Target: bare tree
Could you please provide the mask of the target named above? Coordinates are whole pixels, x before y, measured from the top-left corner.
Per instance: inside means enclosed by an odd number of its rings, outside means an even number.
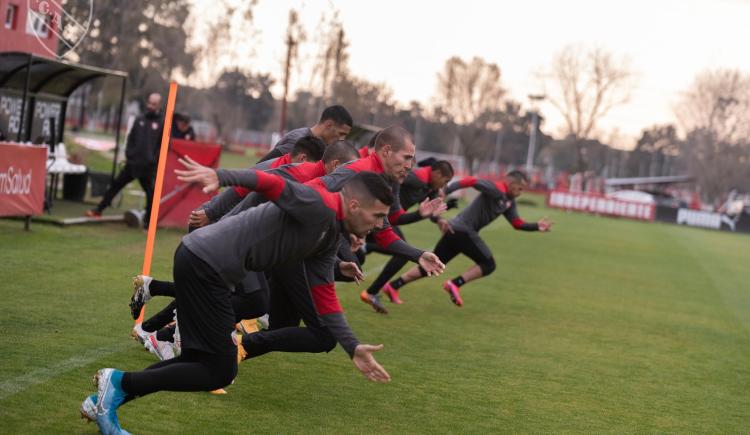
[[[687,91],[683,93],[675,112],[687,136],[681,155],[682,162],[697,179],[704,200],[720,200],[721,196],[736,188],[750,190],[750,109],[750,75],[734,70],[717,70],[700,73]]]
[[[718,140],[730,143],[737,143],[750,137],[750,76],[737,70],[714,70],[702,72],[698,75],[689,89],[683,93],[679,102],[674,110],[681,127],[687,132],[699,129],[705,129],[715,134]]]
[[[488,146],[492,143],[493,131],[499,130],[502,125],[496,114],[502,109],[503,99],[506,92],[501,83],[501,72],[499,66],[476,56],[467,62],[456,56],[447,59],[442,72],[438,74],[438,86],[436,100],[436,113],[456,124],[464,156],[471,169],[474,160],[486,155]]]
[[[545,92],[550,102],[562,115],[565,121],[565,133],[576,141],[593,138],[598,124],[614,107],[628,103],[635,76],[625,59],[618,59],[611,53],[602,48],[585,49],[579,45],[568,45],[554,57],[550,69],[539,74]],[[579,171],[587,169],[584,157],[581,153],[581,147],[577,147]]]

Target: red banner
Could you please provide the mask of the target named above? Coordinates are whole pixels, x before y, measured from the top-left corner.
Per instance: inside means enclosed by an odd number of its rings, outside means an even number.
[[[16,216],[37,215],[43,212],[45,189],[47,146],[30,146],[5,143],[0,143],[0,216]]]
[[[178,180],[173,170],[182,168],[177,159],[187,155],[197,162],[207,167],[218,168],[221,150],[220,145],[195,142],[172,138],[167,158],[162,195],[159,212],[158,226],[186,228],[190,212],[212,197],[202,192],[202,186],[187,184]]]
[[[655,206],[651,204],[625,200],[607,197],[599,194],[570,192],[564,191],[551,191],[547,198],[547,205],[551,207],[603,215],[614,216],[649,221],[653,221],[655,217]]]

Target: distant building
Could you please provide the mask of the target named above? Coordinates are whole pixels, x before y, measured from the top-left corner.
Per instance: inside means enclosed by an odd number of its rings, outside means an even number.
[[[58,32],[60,25],[60,2],[56,1],[30,0],[0,0],[0,52],[7,51],[15,51],[31,53],[45,57],[54,57],[52,53],[57,53],[58,41]]]

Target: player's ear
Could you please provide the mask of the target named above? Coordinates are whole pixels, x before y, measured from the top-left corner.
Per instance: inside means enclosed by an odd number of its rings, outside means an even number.
[[[351,198],[348,202],[347,204],[348,208],[351,213],[355,214],[359,213],[361,209],[361,205],[358,199],[354,198]]]
[[[307,154],[303,152],[298,154],[295,159],[296,163],[302,163],[307,161]]]

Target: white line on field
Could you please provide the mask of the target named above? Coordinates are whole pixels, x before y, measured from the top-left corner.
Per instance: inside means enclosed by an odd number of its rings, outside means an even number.
[[[116,353],[128,347],[132,347],[132,342],[128,341],[123,341],[116,344],[86,351],[61,362],[56,362],[54,366],[39,368],[23,375],[0,382],[0,400],[3,400],[32,386],[45,383],[69,371],[85,366],[111,354]]]

